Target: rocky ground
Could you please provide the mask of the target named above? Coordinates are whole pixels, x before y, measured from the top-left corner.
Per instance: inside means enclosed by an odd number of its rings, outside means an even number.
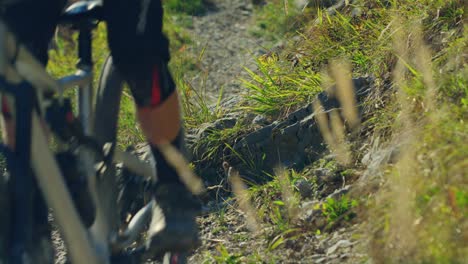
[[[226,222],[221,226],[217,226],[217,216],[207,216],[202,222],[202,233],[204,240],[204,246],[190,260],[191,263],[211,263],[216,261],[219,263],[229,263],[229,258],[236,261],[231,263],[361,263],[366,257],[366,255],[358,252],[366,252],[362,249],[362,245],[356,240],[355,233],[359,231],[359,225],[349,226],[345,228],[341,228],[330,234],[319,235],[307,234],[294,241],[288,241],[278,249],[271,250],[268,241],[263,238],[264,234],[257,234],[253,233],[246,228],[243,216],[240,212],[235,209],[230,209],[225,214]],[[229,257],[221,256],[220,244],[230,253]],[[268,233],[268,228],[261,231]],[[215,233],[212,230],[222,230]]]
[[[352,180],[345,184],[337,173],[314,167],[311,172],[310,178],[320,178],[320,188],[304,196],[299,203],[299,221],[294,226],[297,233],[303,230],[304,234],[296,239],[287,241],[276,249],[271,249],[273,226],[264,222],[258,231],[252,232],[246,224],[247,218],[245,214],[234,201],[230,200],[231,194],[222,190],[208,200],[204,207],[204,214],[199,220],[203,244],[190,259],[190,263],[325,263],[358,263],[367,258],[364,242],[359,239],[363,227],[356,221],[351,221],[321,233],[310,232],[311,229],[323,230],[326,222],[316,206],[330,197],[337,199],[355,188],[351,187]],[[253,36],[248,30],[252,28],[253,10],[252,0],[235,0],[231,1],[215,0],[214,5],[206,15],[193,18],[193,27],[190,31],[196,43],[192,51],[196,54],[203,54],[201,61],[201,72],[191,79],[194,87],[203,89],[209,100],[215,100],[223,87],[226,108],[232,107],[237,94],[244,92],[240,80],[248,75],[243,67],[256,70],[255,57],[268,52],[268,48],[276,45],[270,41]],[[253,131],[242,137],[242,140],[235,139],[231,142],[237,152],[262,165],[253,172],[247,168],[238,160],[229,160],[229,164],[247,178],[259,171],[273,171],[273,164],[281,163],[286,167],[302,169],[313,161],[324,155],[321,137],[313,117],[312,105],[306,105],[282,120],[267,120],[261,116],[246,116],[242,113],[231,113],[211,124],[207,124],[196,131],[189,131],[189,143],[198,142],[210,132],[232,127],[239,122],[246,126],[254,127]],[[218,181],[207,181],[207,185],[216,188],[222,168],[223,159],[219,157],[217,161],[207,162],[207,170],[199,172],[206,178],[216,178]],[[372,81],[368,78],[358,78],[353,81],[361,100],[366,96]],[[322,93],[318,98],[327,110],[337,107],[337,101]],[[226,188],[227,179],[221,179],[221,189]],[[196,161],[198,157],[196,151],[192,151]],[[312,185],[306,181],[305,186]]]
[[[203,245],[191,258],[192,263],[210,263],[215,261],[219,263],[360,263],[367,259],[365,243],[362,239],[364,229],[355,214],[347,220],[347,215],[331,224],[324,216],[322,205],[330,199],[338,201],[351,192],[354,198],[368,188],[365,183],[375,179],[375,168],[390,161],[392,150],[375,153],[371,151],[364,157],[369,169],[356,170],[346,172],[336,167],[327,165],[336,157],[327,155],[320,132],[315,121],[312,105],[307,105],[290,114],[283,119],[269,123],[259,124],[255,130],[245,135],[233,145],[236,151],[258,165],[256,171],[235,158],[229,161],[230,168],[241,172],[242,176],[251,182],[257,180],[254,175],[259,175],[259,171],[273,173],[274,167],[281,166],[305,171],[305,178],[296,181],[293,191],[293,196],[300,197],[296,207],[298,220],[290,225],[278,235],[278,229],[281,224],[266,215],[259,222],[260,228],[253,233],[248,227],[249,218],[246,213],[225,189],[230,189],[224,183],[229,181],[229,172],[221,182],[220,186],[213,186],[220,189],[205,206],[205,215],[199,218]],[[358,101],[366,97],[372,88],[372,78],[359,78],[353,80],[356,90]],[[322,93],[315,99],[321,102],[326,111],[330,111],[338,102],[326,93]],[[254,213],[259,215],[264,204],[254,196],[251,200]],[[241,114],[227,117],[232,123],[247,118]],[[224,129],[216,122],[208,126],[212,129]],[[198,173],[209,176],[213,171],[209,169]],[[285,239],[278,247],[272,246],[279,239]],[[276,196],[270,193],[267,196],[270,201]],[[216,166],[214,162],[208,166]],[[357,180],[361,178],[367,181]]]
[[[203,244],[190,259],[190,263],[333,263],[361,263],[367,259],[364,241],[359,239],[363,233],[363,228],[357,220],[331,228],[324,228],[326,220],[316,207],[330,197],[338,199],[350,191],[359,189],[352,179],[345,184],[337,173],[318,173],[322,168],[313,167],[310,177],[323,179],[320,189],[312,191],[310,187],[304,187],[312,193],[304,196],[299,203],[299,221],[293,227],[296,233],[305,232],[296,239],[288,240],[278,248],[272,249],[273,233],[274,226],[263,222],[259,231],[253,232],[248,228],[246,215],[233,200],[229,199],[230,195],[222,191],[226,195],[217,196],[206,204],[205,213],[199,220]],[[230,106],[232,96],[243,92],[238,78],[246,75],[243,66],[255,70],[255,57],[266,52],[265,46],[273,45],[248,33],[248,29],[251,25],[252,7],[250,1],[222,1],[215,1],[216,7],[208,15],[194,18],[194,28],[190,31],[194,34],[197,45],[194,52],[203,50],[202,72],[192,79],[196,87],[196,82],[202,83],[207,92],[208,98],[217,98],[219,89],[224,88],[226,106]],[[250,157],[258,164],[263,164],[256,169],[271,172],[274,164],[282,163],[286,167],[302,169],[309,164],[323,155],[320,151],[324,150],[319,132],[313,117],[312,105],[307,105],[283,119],[271,122],[260,116],[246,116],[241,113],[232,113],[189,134],[189,142],[198,142],[211,131],[232,127],[239,121],[255,127],[254,131],[242,137],[242,140],[235,139],[231,142],[237,152]],[[361,99],[365,97],[373,80],[367,78],[354,79],[354,84]],[[218,162],[209,162],[207,170],[200,173],[204,175],[219,174],[221,170],[221,157]],[[231,166],[239,170],[243,176],[253,173],[238,160],[229,160]],[[336,107],[337,101],[322,94],[318,97],[327,110]],[[321,233],[309,232],[314,228],[328,231]],[[215,188],[226,188],[223,183]],[[217,183],[208,181],[208,185]],[[194,153],[196,161],[198,155]]]

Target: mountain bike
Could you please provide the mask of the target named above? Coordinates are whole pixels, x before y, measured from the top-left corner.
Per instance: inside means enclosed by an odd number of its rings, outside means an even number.
[[[46,253],[51,247],[50,237],[44,238],[40,230],[48,229],[51,214],[67,247],[69,262],[98,264],[105,263],[141,263],[147,259],[162,258],[163,263],[186,263],[186,252],[161,252],[161,256],[148,256],[145,251],[144,234],[152,215],[152,210],[157,201],[150,199],[126,222],[121,221],[119,205],[119,186],[116,178],[117,162],[149,185],[157,180],[154,167],[132,155],[115,147],[120,101],[124,83],[109,57],[102,70],[97,91],[93,90],[92,32],[103,18],[102,5],[96,1],[81,1],[72,5],[63,13],[59,24],[65,24],[78,31],[78,61],[76,73],[57,80],[51,77],[42,66],[0,21],[0,107],[4,117],[13,120],[15,124],[15,149],[1,144],[0,149],[6,160],[8,171],[2,179],[2,210],[8,213],[2,217],[3,246],[6,257],[1,263],[51,263],[53,257]],[[76,109],[72,108],[72,100],[65,96],[67,90],[76,89],[77,96]],[[85,196],[82,192],[89,192],[91,199],[84,204],[76,201]],[[50,145],[51,137],[54,144]]]

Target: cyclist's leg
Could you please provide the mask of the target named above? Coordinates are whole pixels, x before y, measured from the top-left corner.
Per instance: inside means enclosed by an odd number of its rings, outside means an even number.
[[[154,236],[156,240],[164,240],[163,247],[190,247],[198,241],[195,220],[196,203],[174,169],[166,160],[156,147],[157,144],[169,142],[178,149],[183,150],[183,131],[181,127],[181,117],[178,97],[173,79],[167,68],[167,64],[169,60],[169,42],[162,32],[162,18],[163,12],[160,0],[105,0],[104,5],[108,27],[109,45],[117,68],[128,82],[138,108],[137,114],[142,129],[150,144],[157,163],[158,182],[155,193],[164,215],[166,226],[161,229],[150,229],[150,235]],[[158,218],[153,217],[154,222]]]

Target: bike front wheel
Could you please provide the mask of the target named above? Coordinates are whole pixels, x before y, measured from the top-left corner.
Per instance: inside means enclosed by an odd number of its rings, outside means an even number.
[[[144,206],[144,201],[139,197],[145,194],[145,189],[142,183],[130,183],[125,181],[125,170],[118,173],[117,167],[113,166],[107,169],[97,182],[97,191],[100,209],[99,211],[103,212],[106,223],[113,232],[118,231],[120,226],[125,225],[125,217],[127,213],[132,214],[136,205],[139,209]],[[111,55],[109,56],[103,66],[96,95],[94,120],[93,129],[93,137],[101,144],[111,143],[115,145],[117,141],[118,124],[121,102],[124,86],[124,81],[113,63]],[[183,264],[187,263],[187,255],[184,253],[164,253],[162,264]]]

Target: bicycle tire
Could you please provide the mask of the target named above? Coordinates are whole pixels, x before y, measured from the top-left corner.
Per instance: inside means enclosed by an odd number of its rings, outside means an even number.
[[[121,99],[123,91],[124,83],[123,79],[113,64],[112,57],[108,56],[102,68],[96,95],[95,98],[95,109],[93,129],[93,137],[101,144],[110,143],[115,144],[117,141],[118,123]],[[127,202],[125,198],[129,195],[123,193],[123,185],[129,185],[122,177],[125,172],[119,171],[114,166],[107,169],[102,178],[107,180],[102,181],[97,187],[102,199],[106,200],[104,208],[108,209],[106,212],[113,228],[113,230],[117,230],[126,217],[126,213],[137,213],[130,209],[131,203]],[[141,193],[142,189],[137,192]]]
[[[120,109],[120,102],[123,89],[124,80],[120,75],[114,65],[111,56],[108,56],[102,68],[95,100],[95,112],[93,128],[93,136],[99,143],[103,144],[109,142],[116,142],[118,122],[118,117]]]
[[[95,97],[94,108],[93,128],[92,135],[100,144],[111,143],[115,143],[117,137],[118,119],[120,108],[120,103],[124,81],[114,66],[111,56],[108,56],[101,70],[100,78]],[[115,167],[109,167],[97,182],[98,199],[103,209],[107,219],[112,222],[109,223],[112,230],[117,230],[120,222],[115,219],[120,219],[118,214],[117,205],[118,188],[117,183]]]
[[[124,80],[115,67],[110,55],[106,60],[102,68],[98,86],[95,98],[95,109],[93,129],[93,136],[100,144],[111,143],[115,144],[117,140],[118,124],[120,105],[124,84]],[[124,205],[124,203],[120,203],[118,198],[119,194],[119,184],[116,178],[117,174],[116,167],[106,169],[106,175],[100,178],[104,179],[97,187],[101,197],[98,199],[103,199],[107,201],[105,206],[107,215],[109,215],[107,219],[112,220],[111,226],[117,231],[121,223],[120,211],[126,212],[131,210]],[[183,264],[187,263],[187,254],[183,253],[176,253],[166,252],[162,260],[162,264]]]

